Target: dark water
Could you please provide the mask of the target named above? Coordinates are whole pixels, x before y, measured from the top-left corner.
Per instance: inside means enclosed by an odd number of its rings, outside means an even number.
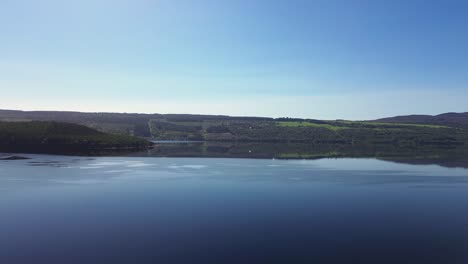
[[[468,169],[446,168],[435,165],[412,165],[368,159],[274,160],[191,158],[145,158],[139,157],[81,158],[35,155],[32,160],[0,161],[0,263],[347,263],[468,263]]]

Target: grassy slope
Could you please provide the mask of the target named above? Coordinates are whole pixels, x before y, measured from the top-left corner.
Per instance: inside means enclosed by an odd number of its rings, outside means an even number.
[[[398,127],[402,127],[400,126],[407,127],[413,127],[432,128],[450,128],[449,126],[437,125],[425,124],[421,124],[401,123],[396,123],[376,122],[367,122],[363,121],[355,122],[346,121],[344,122],[361,124],[373,126],[381,126]]]
[[[278,126],[285,127],[306,127],[325,128],[334,131],[341,129],[345,128],[344,127],[327,124],[321,124],[308,122],[300,121],[281,121],[276,123]]]
[[[145,140],[123,135],[116,135],[103,133],[87,127],[75,124],[51,122],[34,121],[32,122],[0,122],[0,151],[45,152],[61,152],[65,153],[68,151],[92,151],[114,149],[139,149],[147,147],[150,144]]]
[[[160,139],[178,139],[220,141],[248,141],[271,142],[305,142],[341,144],[365,143],[372,144],[398,144],[408,146],[416,146],[425,144],[444,145],[464,144],[468,139],[468,131],[461,129],[438,125],[383,123],[366,122],[302,120],[294,121],[290,120],[284,121],[273,120],[255,121],[235,120],[237,121],[214,120],[195,122],[179,122],[167,120],[152,120],[153,134]]]

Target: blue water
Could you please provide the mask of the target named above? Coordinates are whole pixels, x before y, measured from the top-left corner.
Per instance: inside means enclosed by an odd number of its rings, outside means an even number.
[[[84,158],[32,155],[32,160],[0,161],[0,263],[347,263],[468,263],[468,169],[445,168],[434,165],[408,165],[369,159],[325,159],[316,161],[180,158]]]

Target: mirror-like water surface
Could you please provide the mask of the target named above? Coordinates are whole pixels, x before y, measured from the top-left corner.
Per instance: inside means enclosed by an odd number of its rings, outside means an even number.
[[[468,170],[461,168],[447,168],[436,165],[412,165],[369,159],[269,160],[239,159],[183,158],[103,157],[96,158],[29,155],[31,160],[0,161],[0,263],[446,263],[468,263]]]

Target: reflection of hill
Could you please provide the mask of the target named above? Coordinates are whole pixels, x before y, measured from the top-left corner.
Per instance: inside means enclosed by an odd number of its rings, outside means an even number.
[[[382,160],[414,165],[438,165],[443,167],[452,168],[468,168],[468,157],[448,157],[446,158],[379,158]]]
[[[340,145],[334,144],[268,143],[240,143],[218,142],[200,142],[196,143],[177,143],[173,144],[163,143],[156,144],[155,148],[142,153],[135,153],[131,155],[140,156],[165,157],[208,157],[243,158],[284,159],[310,159],[346,157],[363,158],[376,158],[391,161],[410,164],[436,164],[447,167],[463,167],[468,168],[468,148],[459,146],[445,147],[423,146],[415,148],[405,148],[389,145],[356,145],[344,144]]]

